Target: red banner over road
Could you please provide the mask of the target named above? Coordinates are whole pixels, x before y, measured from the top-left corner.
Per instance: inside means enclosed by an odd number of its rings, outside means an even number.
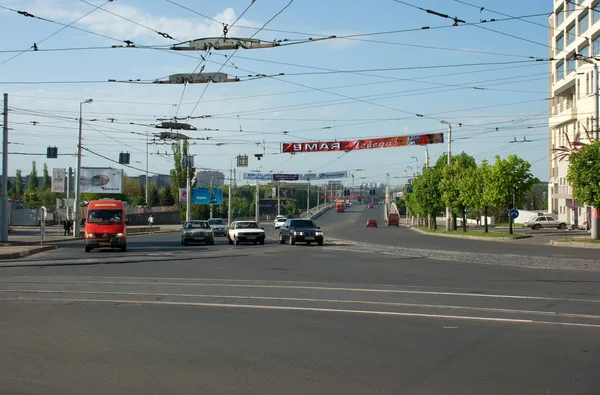
[[[444,143],[444,137],[443,133],[437,133],[433,134],[427,134],[404,136],[399,136],[379,138],[344,141],[322,142],[282,143],[282,153],[330,152],[348,151],[381,148],[387,148],[416,145],[424,145],[440,143]]]

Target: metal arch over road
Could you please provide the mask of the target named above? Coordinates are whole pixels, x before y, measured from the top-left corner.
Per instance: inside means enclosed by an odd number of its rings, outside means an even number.
[[[325,246],[279,245],[273,225],[264,225],[270,238],[265,246],[230,246],[220,237],[215,246],[180,246],[178,233],[131,236],[128,254],[99,251],[85,255],[80,241],[61,244],[57,250],[31,257],[24,267],[0,267],[0,311],[4,319],[0,329],[0,360],[5,361],[0,382],[1,392],[115,393],[163,393],[234,392],[270,394],[342,393],[426,394],[444,392],[465,394],[550,393],[593,393],[598,389],[600,307],[600,263],[583,270],[558,270],[566,250],[531,244],[461,240],[424,236],[405,228],[365,228],[366,217],[375,217],[383,224],[383,209],[352,206],[342,213],[330,211],[317,220],[329,242]],[[594,264],[593,251],[580,251],[573,259]],[[526,267],[537,264],[538,259],[546,261],[546,269]],[[522,260],[509,266],[508,260]]]

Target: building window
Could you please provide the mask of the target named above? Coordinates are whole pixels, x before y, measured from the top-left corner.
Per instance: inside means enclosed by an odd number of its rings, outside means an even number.
[[[593,52],[593,56],[595,57],[599,55],[600,55],[600,36],[597,37],[592,40]]]
[[[564,8],[565,7],[561,6],[556,10],[556,25],[557,27],[563,23],[564,21]]]
[[[567,74],[569,74],[575,71],[576,65],[576,61],[574,55],[571,55],[571,56],[567,58]]]
[[[571,13],[575,10],[576,4],[572,1],[567,1],[567,16],[571,15]]]
[[[572,25],[567,28],[566,36],[567,34],[567,45],[568,45],[574,42],[576,38],[575,29],[575,24]]]
[[[588,16],[588,12],[586,12],[579,18],[578,23],[579,27],[578,28],[578,35],[580,35],[580,36],[585,32],[586,32],[589,26]]]
[[[557,81],[559,81],[563,79],[564,77],[564,62],[559,62],[556,67]]]
[[[592,23],[596,23],[599,19],[600,21],[600,1],[598,1],[594,3],[591,8],[592,10]]]
[[[582,55],[584,56],[582,57],[589,57],[589,46],[586,41],[586,44],[582,47],[579,49],[578,53]],[[578,66],[580,66],[585,62],[581,59],[579,59],[578,62]]]
[[[557,54],[564,49],[564,34],[560,34],[556,39],[556,50]]]

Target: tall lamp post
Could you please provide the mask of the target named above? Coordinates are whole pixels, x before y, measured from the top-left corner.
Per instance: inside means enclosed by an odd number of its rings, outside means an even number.
[[[418,158],[414,156],[411,156],[411,159],[415,159],[416,160],[416,164],[417,172],[419,171],[419,165]]]
[[[451,137],[452,127],[450,123],[446,121],[442,120],[439,122],[448,126],[448,146],[447,161],[447,165],[450,166],[451,162]],[[450,209],[448,205],[446,208],[446,230],[450,232]]]
[[[80,190],[81,168],[82,144],[82,108],[83,104],[89,104],[94,101],[90,98],[80,103],[79,125],[78,140],[77,161],[75,193],[74,208],[74,226],[73,237],[79,237],[80,233]]]

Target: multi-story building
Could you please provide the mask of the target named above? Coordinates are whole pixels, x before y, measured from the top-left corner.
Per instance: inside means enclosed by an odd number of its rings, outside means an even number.
[[[581,226],[589,219],[589,209],[578,204],[572,197],[572,188],[567,181],[568,158],[560,161],[553,150],[559,147],[569,146],[569,141],[573,142],[579,133],[579,140],[585,143],[589,142],[586,130],[593,139],[598,138],[598,130],[595,125],[597,118],[598,82],[594,73],[595,57],[600,56],[600,0],[554,0],[553,12],[549,18],[549,36],[550,58],[555,60],[549,63],[549,167],[548,210],[562,221]]]
[[[202,188],[215,187],[219,187],[225,184],[225,177],[223,173],[219,171],[209,171],[203,170],[205,171],[198,171],[196,174],[196,185]]]

